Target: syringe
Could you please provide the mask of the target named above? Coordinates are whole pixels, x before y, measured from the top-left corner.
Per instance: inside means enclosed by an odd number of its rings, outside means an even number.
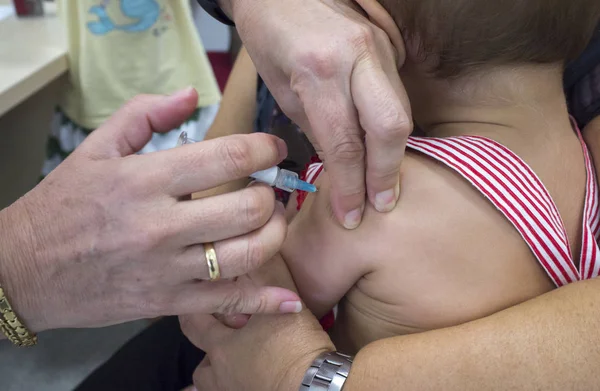
[[[250,175],[250,177],[258,181],[288,192],[292,192],[295,190],[299,190],[307,192],[316,192],[317,190],[315,186],[304,181],[300,180],[297,173],[274,166],[268,169],[256,172]],[[198,141],[188,138],[187,131],[182,131],[178,140],[177,145],[178,146],[194,143]]]

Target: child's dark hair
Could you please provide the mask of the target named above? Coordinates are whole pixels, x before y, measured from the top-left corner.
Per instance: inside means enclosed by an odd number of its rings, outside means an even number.
[[[591,38],[595,29],[600,28],[600,0],[379,0],[395,20],[407,41],[416,43],[420,54],[436,59],[435,75],[441,77],[452,77],[483,66],[527,63],[546,64],[572,61],[581,53]]]

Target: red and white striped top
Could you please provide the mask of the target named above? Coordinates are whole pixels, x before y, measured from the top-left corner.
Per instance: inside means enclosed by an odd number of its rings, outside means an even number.
[[[464,136],[444,138],[429,138],[409,137],[407,147],[424,154],[444,164],[459,173],[484,195],[514,226],[526,242],[537,259],[557,287],[581,280],[596,278],[600,273],[600,250],[598,246],[600,227],[599,192],[594,168],[588,149],[578,129],[577,132],[584,154],[587,176],[584,206],[581,253],[579,267],[572,257],[565,227],[557,208],[548,191],[534,172],[523,160],[506,147],[490,139],[477,136]],[[305,180],[313,184],[323,169],[322,163],[312,163],[305,172]],[[304,199],[303,194],[298,200],[298,209]]]

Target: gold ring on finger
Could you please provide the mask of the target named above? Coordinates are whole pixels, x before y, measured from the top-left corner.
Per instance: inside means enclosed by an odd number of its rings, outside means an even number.
[[[206,263],[207,263],[209,274],[209,280],[212,282],[216,281],[220,279],[220,271],[216,253],[213,243],[204,243],[203,245],[204,247]]]

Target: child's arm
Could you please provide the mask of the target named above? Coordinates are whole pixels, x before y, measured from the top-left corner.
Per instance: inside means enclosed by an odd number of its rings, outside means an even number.
[[[359,232],[346,230],[337,223],[330,208],[329,184],[324,171],[315,183],[320,191],[307,197],[303,204],[300,212],[296,211],[296,193],[291,197],[286,211],[288,220],[293,220],[288,229],[288,234],[281,253],[291,272],[299,293],[308,308],[319,318],[327,314],[343,297],[360,278],[371,271],[369,260],[357,254],[356,249],[359,244],[354,239]]]

